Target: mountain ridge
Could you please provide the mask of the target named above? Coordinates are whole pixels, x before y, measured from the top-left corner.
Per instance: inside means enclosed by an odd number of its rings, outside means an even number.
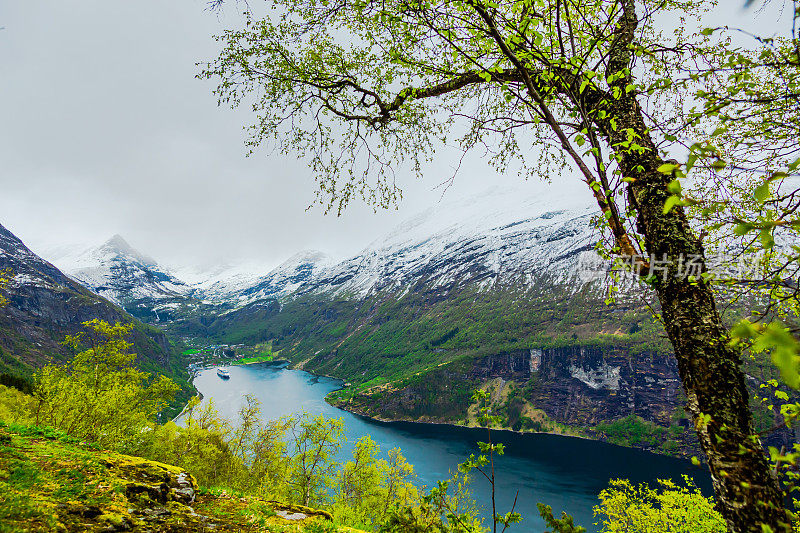
[[[509,206],[483,210],[457,202],[418,214],[349,258],[335,262],[318,252],[301,252],[263,275],[246,276],[213,294],[209,289],[226,281],[223,274],[202,291],[189,289],[182,296],[131,300],[143,318],[162,324],[176,335],[214,344],[269,344],[273,354],[309,371],[343,379],[348,385],[330,398],[338,406],[376,418],[465,424],[472,390],[492,390],[493,406],[503,419],[502,426],[525,431],[568,432],[674,454],[692,454],[697,448],[692,432],[686,432],[679,378],[672,351],[644,300],[654,298],[648,290],[618,293],[613,305],[606,304],[609,282],[604,270],[607,265],[593,249],[600,236],[595,226],[596,209],[581,200],[534,197],[514,201],[502,193]],[[752,363],[751,375],[768,376],[771,366],[762,361]],[[773,414],[762,410],[758,418],[766,427],[774,422]],[[780,435],[778,445],[786,444],[790,436]],[[138,263],[133,252],[127,261]],[[124,267],[107,273],[126,272]]]
[[[276,267],[260,274],[254,269],[220,268],[206,273],[164,267],[132,247],[120,236],[115,236],[102,246],[51,258],[70,275],[95,292],[121,304],[128,311],[143,318],[154,318],[139,314],[138,308],[145,307],[168,313],[180,308],[194,309],[203,304],[218,307],[218,312],[228,312],[264,299],[293,297],[311,292],[362,298],[375,291],[395,289],[424,278],[439,285],[473,281],[479,277],[485,287],[511,274],[528,283],[532,273],[547,270],[556,283],[579,282],[577,254],[590,251],[598,236],[592,224],[597,210],[580,199],[561,199],[557,202],[549,197],[533,197],[514,202],[514,209],[498,207],[493,211],[477,212],[468,208],[475,201],[462,199],[428,209],[408,219],[352,257],[337,261],[320,251],[306,250],[297,253]],[[556,202],[560,208],[551,209]]]
[[[8,303],[0,309],[0,374],[25,378],[34,369],[48,363],[64,361],[73,354],[62,342],[66,335],[73,335],[84,330],[83,322],[98,319],[113,323],[119,322],[133,324],[130,340],[137,355],[136,365],[149,372],[159,372],[173,378],[183,387],[185,392],[189,390],[184,362],[163,332],[139,321],[111,302],[89,290],[34,253],[17,237],[0,224],[0,270],[10,270],[11,277],[6,296]]]

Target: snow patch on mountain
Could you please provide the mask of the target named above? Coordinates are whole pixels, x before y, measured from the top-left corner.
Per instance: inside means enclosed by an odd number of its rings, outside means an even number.
[[[95,292],[123,305],[136,304],[165,309],[178,307],[175,302],[205,302],[238,308],[261,300],[313,293],[362,298],[376,291],[392,291],[402,295],[418,281],[434,288],[474,282],[482,290],[489,290],[498,283],[555,284],[577,290],[592,280],[581,275],[582,256],[594,254],[592,247],[599,237],[591,221],[598,211],[590,198],[529,191],[519,187],[490,190],[480,196],[442,202],[405,221],[384,237],[375,241],[353,258],[336,262],[320,251],[302,251],[271,270],[257,264],[225,265],[209,269],[164,267],[132,247],[118,234],[100,247],[66,249],[50,254],[49,258],[71,276]]]
[[[149,301],[154,303],[162,300],[189,297],[193,291],[191,287],[159,266],[156,261],[136,250],[119,235],[115,235],[99,247],[79,248],[69,248],[63,247],[48,254],[51,260],[76,280],[94,292],[116,303],[124,306],[132,302]]]
[[[306,250],[296,254],[267,274],[258,278],[253,284],[232,294],[236,297],[239,305],[244,305],[251,302],[267,298],[279,298],[291,294],[301,287],[315,283],[319,278],[320,272],[334,264],[333,260],[322,252],[311,250]]]
[[[0,225],[0,270],[10,269],[11,277],[10,288],[33,287],[52,289],[71,284],[70,280],[52,264],[44,260],[34,253],[17,237],[2,225]]]
[[[222,303],[231,299],[231,295],[244,290],[254,285],[257,281],[269,269],[259,264],[240,264],[234,265],[224,264],[214,266],[210,268],[205,268],[178,266],[169,268],[170,272],[178,279],[183,281],[194,289],[194,294],[208,303]]]
[[[546,278],[549,283],[569,285],[577,289],[585,283],[578,276],[580,254],[590,251],[599,237],[591,221],[598,209],[584,199],[552,195],[521,198],[518,191],[497,190],[485,195],[480,201],[473,198],[440,205],[406,221],[384,238],[374,242],[357,256],[320,271],[316,281],[304,286],[302,290],[364,297],[377,290],[400,290],[420,280],[434,287],[444,287],[459,283],[476,282],[484,290],[497,283],[512,280],[530,284]],[[480,205],[493,205],[493,209],[481,210]]]

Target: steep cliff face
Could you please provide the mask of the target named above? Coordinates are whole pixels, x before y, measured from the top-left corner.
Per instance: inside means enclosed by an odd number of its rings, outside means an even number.
[[[695,435],[683,410],[685,401],[675,359],[671,354],[640,353],[633,356],[625,347],[576,345],[551,348],[535,348],[494,354],[470,360],[460,360],[443,366],[427,374],[349,394],[345,391],[334,396],[334,401],[345,409],[378,419],[450,423],[473,425],[475,408],[471,403],[471,391],[480,388],[490,391],[492,413],[501,417],[501,427],[524,431],[544,431],[576,434],[677,455],[691,455],[699,452]],[[767,436],[768,444],[778,446],[792,443],[796,437],[791,431],[781,430]],[[779,414],[766,412],[770,423],[779,420]],[[761,382],[751,377],[751,384],[756,391]]]
[[[562,348],[534,349],[520,353],[487,358],[490,362],[481,364],[480,368],[486,368],[486,377],[504,377],[501,364],[492,360],[508,361],[509,370],[525,368],[529,369],[528,375],[521,380],[532,379],[531,391],[527,399],[544,410],[551,419],[570,424],[596,424],[600,422],[635,415],[667,427],[683,400],[676,362],[671,355],[643,354],[633,355],[624,348],[605,348],[581,346],[571,346]],[[513,375],[506,379],[515,379]]]
[[[405,387],[398,388],[386,395],[387,389],[369,390],[363,395],[364,399],[384,393],[380,402],[375,402],[370,410],[375,414],[384,413],[392,417],[422,411],[414,404],[414,398],[422,399],[432,383],[439,383],[442,388],[453,389],[480,386],[493,382],[524,390],[524,398],[533,408],[542,410],[551,420],[569,425],[592,426],[600,422],[635,415],[664,426],[669,426],[684,401],[674,356],[643,354],[632,356],[623,348],[605,348],[585,346],[570,346],[561,348],[535,348],[491,355],[469,361],[459,361],[446,366],[436,372],[437,376],[423,382],[412,381]],[[467,404],[461,406],[461,418],[468,408]],[[436,412],[427,412],[424,416],[436,417]]]

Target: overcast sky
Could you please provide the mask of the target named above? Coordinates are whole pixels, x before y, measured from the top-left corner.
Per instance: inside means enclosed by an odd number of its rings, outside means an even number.
[[[211,36],[242,20],[233,7],[219,16],[205,10],[205,0],[0,0],[0,149],[0,222],[38,251],[64,244],[99,244],[117,232],[142,251],[165,263],[206,266],[222,261],[244,261],[275,265],[301,249],[318,249],[340,257],[351,255],[407,217],[440,201],[442,191],[435,186],[452,173],[450,157],[427,169],[425,181],[403,180],[405,198],[400,210],[374,214],[370,208],[354,204],[343,217],[323,216],[319,209],[306,210],[316,188],[306,165],[298,160],[261,152],[246,159],[242,126],[249,120],[246,112],[217,107],[210,82],[195,80],[196,62],[213,59],[218,46]],[[489,185],[519,184],[518,176],[499,176],[474,156],[465,165],[445,198],[477,195]],[[723,14],[732,22],[751,23],[757,12],[741,12],[739,0],[724,0]],[[759,25],[773,26],[783,0],[773,0],[770,12],[755,19]],[[522,184],[531,195],[547,189],[541,183]],[[584,192],[572,179],[569,187]]]

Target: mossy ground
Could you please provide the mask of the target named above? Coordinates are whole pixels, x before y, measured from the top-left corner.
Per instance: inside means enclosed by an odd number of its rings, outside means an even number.
[[[178,467],[102,450],[57,431],[26,426],[6,425],[0,421],[0,533],[34,531],[154,531],[177,532],[213,531],[217,532],[252,531],[324,533],[355,530],[335,526],[326,512],[236,494],[223,490],[199,490],[194,479]],[[179,480],[196,493],[196,500],[191,502],[180,491]],[[288,520],[279,515],[301,513],[308,518],[301,520]]]

